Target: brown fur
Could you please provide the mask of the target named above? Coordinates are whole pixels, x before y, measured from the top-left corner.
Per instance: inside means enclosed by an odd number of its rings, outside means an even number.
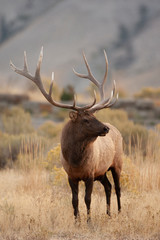
[[[61,158],[62,164],[69,177],[69,181],[78,183],[81,179],[86,182],[89,179],[102,181],[104,175],[106,179],[106,172],[110,169],[116,172],[116,176],[118,179],[118,186],[120,174],[122,167],[122,138],[120,133],[115,127],[108,123],[103,124],[96,119],[93,114],[86,112],[81,113],[75,113],[75,115],[70,114],[71,119],[65,126],[62,132],[61,141],[61,145],[62,151]],[[109,132],[104,136],[99,136],[102,130],[106,125],[109,129]],[[75,216],[76,218],[78,214],[78,209]],[[85,124],[87,120],[89,123]],[[74,195],[74,188],[72,192]],[[109,207],[108,209],[108,215],[109,213]],[[116,182],[115,185],[116,188]]]

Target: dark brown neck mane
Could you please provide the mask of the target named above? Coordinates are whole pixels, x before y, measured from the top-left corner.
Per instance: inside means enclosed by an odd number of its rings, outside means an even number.
[[[96,140],[96,137],[90,137],[82,136],[84,135],[80,132],[83,131],[77,127],[76,123],[74,123],[71,121],[69,121],[64,128],[62,134],[61,141],[62,153],[65,159],[69,162],[71,166],[75,167],[79,167],[80,166],[86,161],[88,152],[90,152],[90,148],[92,147],[92,143]],[[85,155],[86,157],[83,156]]]

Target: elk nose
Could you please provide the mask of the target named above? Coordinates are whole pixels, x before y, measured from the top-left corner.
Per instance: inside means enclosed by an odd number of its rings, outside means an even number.
[[[108,133],[110,129],[108,128],[110,127],[105,126],[104,129],[103,129],[105,133]]]

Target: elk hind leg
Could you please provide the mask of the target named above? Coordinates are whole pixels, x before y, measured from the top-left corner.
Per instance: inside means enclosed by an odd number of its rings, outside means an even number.
[[[111,184],[108,179],[106,175],[106,172],[100,179],[101,184],[104,186],[106,196],[107,208],[107,213],[110,217],[110,209],[111,195],[111,188],[112,188]]]
[[[116,170],[115,168],[111,168],[112,175],[114,180],[115,188],[116,195],[117,197],[118,211],[119,213],[121,210],[121,204],[120,199],[121,195],[120,182],[120,171]]]

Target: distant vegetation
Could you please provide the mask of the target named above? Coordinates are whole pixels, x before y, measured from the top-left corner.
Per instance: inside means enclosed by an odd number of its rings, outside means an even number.
[[[34,149],[34,141],[37,142],[37,148],[39,144],[48,143],[48,145],[45,145],[45,151],[55,144],[59,142],[60,134],[63,127],[65,123],[55,123],[52,121],[48,120],[36,129],[32,125],[30,113],[26,112],[20,107],[14,107],[3,112],[1,117],[2,125],[0,135],[1,135],[0,142],[0,166],[3,167],[9,162],[18,160],[18,154],[22,151],[23,147],[23,143],[34,139],[31,145]],[[150,132],[146,128],[141,125],[135,124],[131,121],[128,120],[127,112],[120,110],[113,110],[107,109],[97,113],[97,118],[104,122],[108,122],[113,124],[119,129],[122,134],[124,142],[125,152],[128,154],[130,150],[134,151],[137,147],[146,155],[146,147],[150,138]],[[66,110],[64,114],[62,109],[58,114],[59,115],[65,114],[66,117]]]
[[[140,98],[145,98],[156,99],[160,99],[160,88],[159,88],[148,87],[144,88],[139,92],[135,94],[135,97]]]
[[[31,122],[31,115],[23,110],[22,108],[18,107],[13,107],[10,109],[6,109],[2,115],[2,127],[4,132],[8,134],[13,135],[28,134],[34,132],[34,129]]]
[[[67,85],[63,90],[61,94],[60,99],[63,101],[70,101],[74,99],[74,90],[73,86],[69,85]]]

